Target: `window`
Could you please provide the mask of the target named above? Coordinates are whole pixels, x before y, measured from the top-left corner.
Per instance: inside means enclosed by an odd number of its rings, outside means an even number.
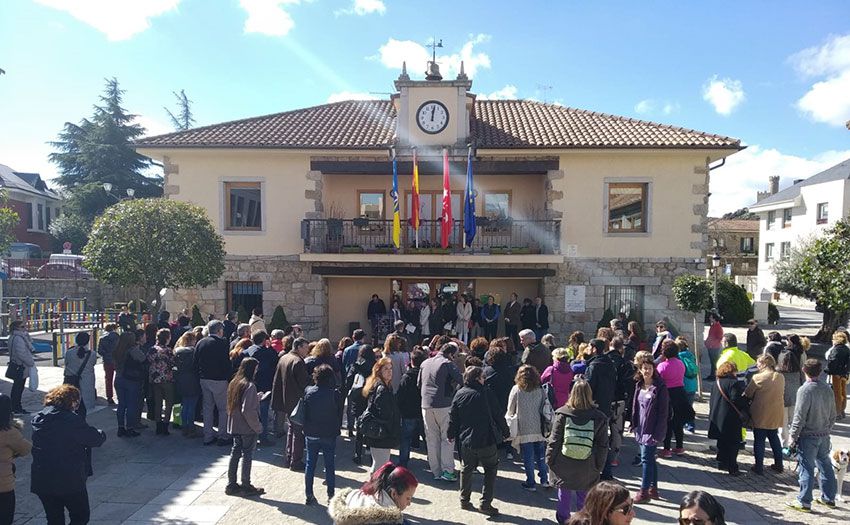
[[[607,206],[608,211],[607,222],[607,232],[635,233],[647,231],[647,197],[648,183],[608,183]]]
[[[51,222],[51,209],[48,205],[48,207],[46,207],[46,225],[47,229],[49,229]]]
[[[262,282],[244,281],[226,281],[226,288],[228,311],[238,311],[242,309],[249,315],[254,308],[262,308],[263,302],[263,289]]]
[[[765,261],[772,261],[774,257],[774,244],[772,243],[766,243],[765,246]]]
[[[747,261],[741,263],[741,269],[744,270],[749,270],[749,262],[745,262]]]
[[[486,192],[483,197],[484,209],[484,216],[492,220],[504,219],[511,216],[511,192]]]
[[[792,210],[791,208],[787,208],[783,210],[783,228],[787,228],[791,226],[792,218]]]
[[[767,229],[773,229],[776,221],[776,212],[774,211],[769,211],[767,217]]]
[[[44,229],[44,217],[43,204],[37,204],[37,229],[43,231]]]
[[[752,253],[754,248],[754,237],[742,237],[740,240],[740,251],[744,253]]]
[[[262,229],[261,219],[262,215],[261,204],[261,182],[225,182],[226,230],[239,230],[258,231]]]
[[[643,322],[644,298],[644,286],[605,286],[604,291],[604,306],[605,310],[609,310],[616,315],[623,312],[628,320],[635,320],[642,324]]]
[[[818,203],[817,206],[817,215],[816,224],[826,224],[828,221],[828,203]]]
[[[385,217],[385,192],[378,190],[364,190],[358,192],[358,217],[368,219],[372,222],[359,228],[361,232],[367,232],[384,231],[385,227],[384,221]]]
[[[780,257],[782,260],[786,260],[790,258],[791,246],[791,242],[782,242],[780,246]]]
[[[26,210],[27,229],[33,229],[33,207],[32,203],[27,203],[25,204]]]

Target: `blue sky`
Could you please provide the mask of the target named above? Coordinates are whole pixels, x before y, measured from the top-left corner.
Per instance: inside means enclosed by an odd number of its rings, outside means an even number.
[[[173,107],[172,91],[184,89],[192,100],[197,125],[282,111],[352,97],[380,96],[391,91],[401,60],[406,59],[412,74],[424,71],[425,44],[432,35],[444,41],[438,60],[447,76],[455,74],[458,62],[463,58],[476,94],[493,98],[529,98],[693,128],[740,138],[750,147],[713,173],[711,211],[716,214],[748,204],[770,175],[782,175],[782,187],[850,157],[850,132],[842,124],[850,118],[850,1],[636,2],[313,0],[4,0],[0,6],[0,67],[7,72],[0,79],[0,162],[20,171],[38,171],[50,179],[57,173],[46,157],[64,121],[78,121],[90,113],[107,77],[116,76],[126,93],[125,104],[153,134],[171,130],[164,106]]]

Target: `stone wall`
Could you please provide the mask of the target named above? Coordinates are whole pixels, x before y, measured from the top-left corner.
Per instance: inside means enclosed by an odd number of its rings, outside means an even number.
[[[10,279],[3,283],[4,289],[3,294],[5,298],[14,297],[47,298],[66,298],[73,299],[86,298],[88,310],[99,310],[112,307],[114,303],[126,303],[135,298],[142,298],[150,302],[153,297],[145,298],[143,290],[133,287],[121,287],[109,285],[93,279],[86,280],[56,279]]]
[[[563,265],[551,265],[556,271],[556,276],[544,278],[544,294],[550,313],[550,332],[563,335],[574,330],[581,330],[588,334],[595,334],[597,324],[604,315],[604,295],[606,286],[642,286],[644,294],[644,328],[651,327],[657,319],[667,316],[678,327],[687,333],[692,323],[692,315],[678,308],[672,295],[671,287],[676,277],[686,273],[703,274],[705,269],[704,262],[696,262],[692,259],[668,258],[624,258],[614,259],[568,258]],[[586,310],[582,312],[565,312],[565,285],[582,285],[586,287]]]

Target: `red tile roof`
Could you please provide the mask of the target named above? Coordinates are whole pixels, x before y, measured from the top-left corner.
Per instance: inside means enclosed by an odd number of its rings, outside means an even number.
[[[526,100],[489,100],[475,102],[474,114],[471,118],[471,137],[479,149],[530,148],[678,148],[737,149],[741,147],[738,139],[640,120]],[[207,126],[180,132],[143,138],[135,144],[139,147],[211,147],[338,149],[385,149],[392,145],[395,134],[396,112],[390,100],[377,101],[345,101]]]
[[[708,226],[711,231],[738,231],[759,232],[759,220],[724,219],[714,218],[708,218]]]

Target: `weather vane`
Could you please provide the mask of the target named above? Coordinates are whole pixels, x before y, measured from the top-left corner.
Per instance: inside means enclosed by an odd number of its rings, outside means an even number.
[[[430,40],[432,41],[426,46],[432,48],[432,62],[436,62],[436,49],[439,48],[443,48],[442,40],[437,41],[435,37]]]

